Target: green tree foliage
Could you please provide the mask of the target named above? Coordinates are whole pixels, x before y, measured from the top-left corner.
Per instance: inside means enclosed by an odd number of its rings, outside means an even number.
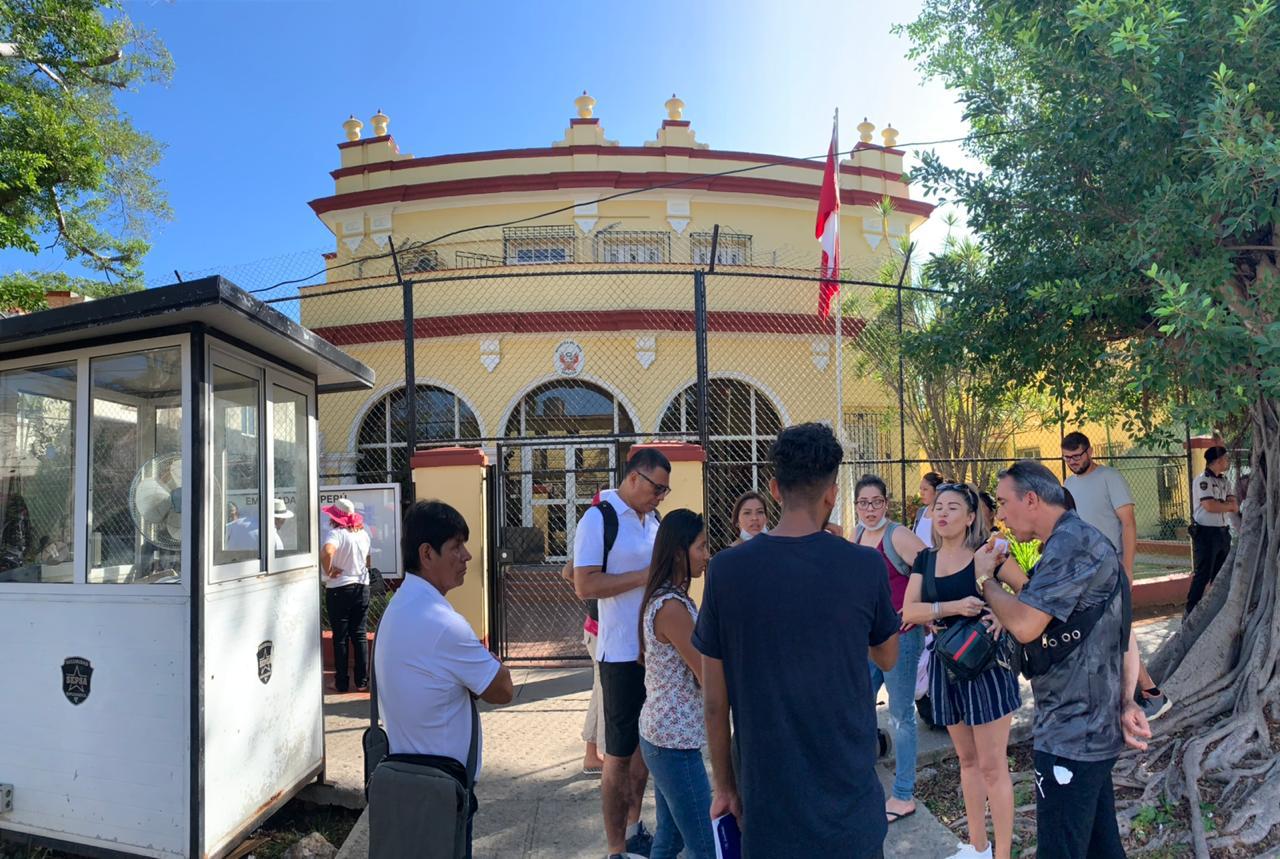
[[[1159,799],[1185,799],[1195,852],[1262,841],[1280,821],[1280,763],[1262,714],[1280,705],[1276,544],[1280,537],[1280,176],[1280,15],[1272,0],[928,0],[919,18],[904,28],[923,71],[954,89],[975,135],[966,148],[983,164],[979,171],[958,170],[930,154],[913,177],[930,191],[964,207],[987,260],[982,270],[966,270],[944,255],[929,266],[932,277],[955,293],[931,343],[937,355],[956,354],[1011,381],[1039,377],[1062,386],[1067,402],[1090,402],[1097,385],[1115,388],[1138,426],[1150,431],[1167,413],[1198,428],[1231,427],[1243,416],[1251,430],[1254,472],[1240,540],[1209,594],[1149,665],[1176,707],[1161,721],[1147,762],[1121,761],[1117,779],[1143,788],[1144,797],[1121,815],[1125,823]],[[1226,822],[1210,833],[1198,813],[1202,774],[1224,784]]]
[[[135,27],[114,3],[91,0],[0,0],[0,248],[19,248],[36,254],[44,244],[61,248],[68,259],[102,275],[109,282],[137,283],[152,223],[169,215],[168,205],[152,174],[161,150],[151,137],[135,128],[116,104],[117,94],[169,78],[170,57],[152,35]]]

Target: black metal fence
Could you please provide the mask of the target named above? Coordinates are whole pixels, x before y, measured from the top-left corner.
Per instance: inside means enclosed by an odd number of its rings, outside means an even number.
[[[1059,444],[1066,431],[1058,392],[1029,383],[1003,403],[972,396],[977,379],[916,366],[902,348],[903,338],[929,322],[947,296],[913,284],[908,254],[888,237],[861,269],[845,269],[831,316],[819,316],[815,248],[764,249],[752,236],[726,229],[681,235],[605,227],[586,235],[573,225],[474,231],[455,241],[425,245],[411,236],[389,236],[378,253],[326,255],[322,267],[299,256],[222,273],[376,369],[375,391],[325,394],[320,404],[321,483],[401,482],[405,501],[414,499],[410,455],[426,447],[483,447],[495,465],[490,477],[492,622],[505,656],[550,659],[581,655],[581,608],[559,572],[571,554],[575,526],[596,491],[615,484],[631,444],[660,439],[698,441],[706,453],[703,500],[715,549],[737,537],[729,511],[742,491],[768,489],[770,444],[782,426],[815,419],[835,427],[846,449],[839,518],[852,528],[851,486],[862,473],[875,472],[886,481],[897,516],[910,521],[926,470],[990,487],[999,468],[1020,457],[1042,460],[1066,477]],[[1134,491],[1140,538],[1177,539],[1186,534],[1192,462],[1186,450],[1141,448],[1116,426],[1089,425],[1096,457],[1120,470]]]

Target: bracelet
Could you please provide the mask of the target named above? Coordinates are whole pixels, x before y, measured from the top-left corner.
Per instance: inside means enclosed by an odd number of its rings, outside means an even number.
[[[932,605],[933,618],[936,619],[940,616],[940,603],[936,601]]]

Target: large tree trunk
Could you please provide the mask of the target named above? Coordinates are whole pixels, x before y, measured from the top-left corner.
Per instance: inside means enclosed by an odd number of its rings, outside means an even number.
[[[1260,843],[1280,821],[1280,757],[1265,716],[1280,721],[1280,601],[1276,600],[1280,556],[1280,403],[1265,400],[1254,407],[1252,471],[1241,536],[1208,594],[1147,666],[1176,707],[1158,723],[1148,752],[1127,754],[1117,766],[1117,783],[1144,789],[1142,798],[1121,813],[1125,824],[1143,807],[1162,801],[1187,801],[1197,858],[1208,859],[1210,847]],[[1205,788],[1211,785],[1217,797],[1216,829],[1209,838],[1200,810]]]

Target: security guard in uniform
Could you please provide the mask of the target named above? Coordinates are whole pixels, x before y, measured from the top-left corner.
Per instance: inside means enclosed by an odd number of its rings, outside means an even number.
[[[1193,579],[1189,590],[1186,608],[1188,614],[1201,599],[1207,587],[1214,579],[1229,553],[1231,543],[1230,528],[1230,515],[1238,512],[1239,506],[1235,495],[1230,491],[1225,474],[1230,464],[1226,449],[1220,445],[1205,450],[1206,470],[1192,479],[1191,488],[1194,505],[1192,535],[1193,559]]]

